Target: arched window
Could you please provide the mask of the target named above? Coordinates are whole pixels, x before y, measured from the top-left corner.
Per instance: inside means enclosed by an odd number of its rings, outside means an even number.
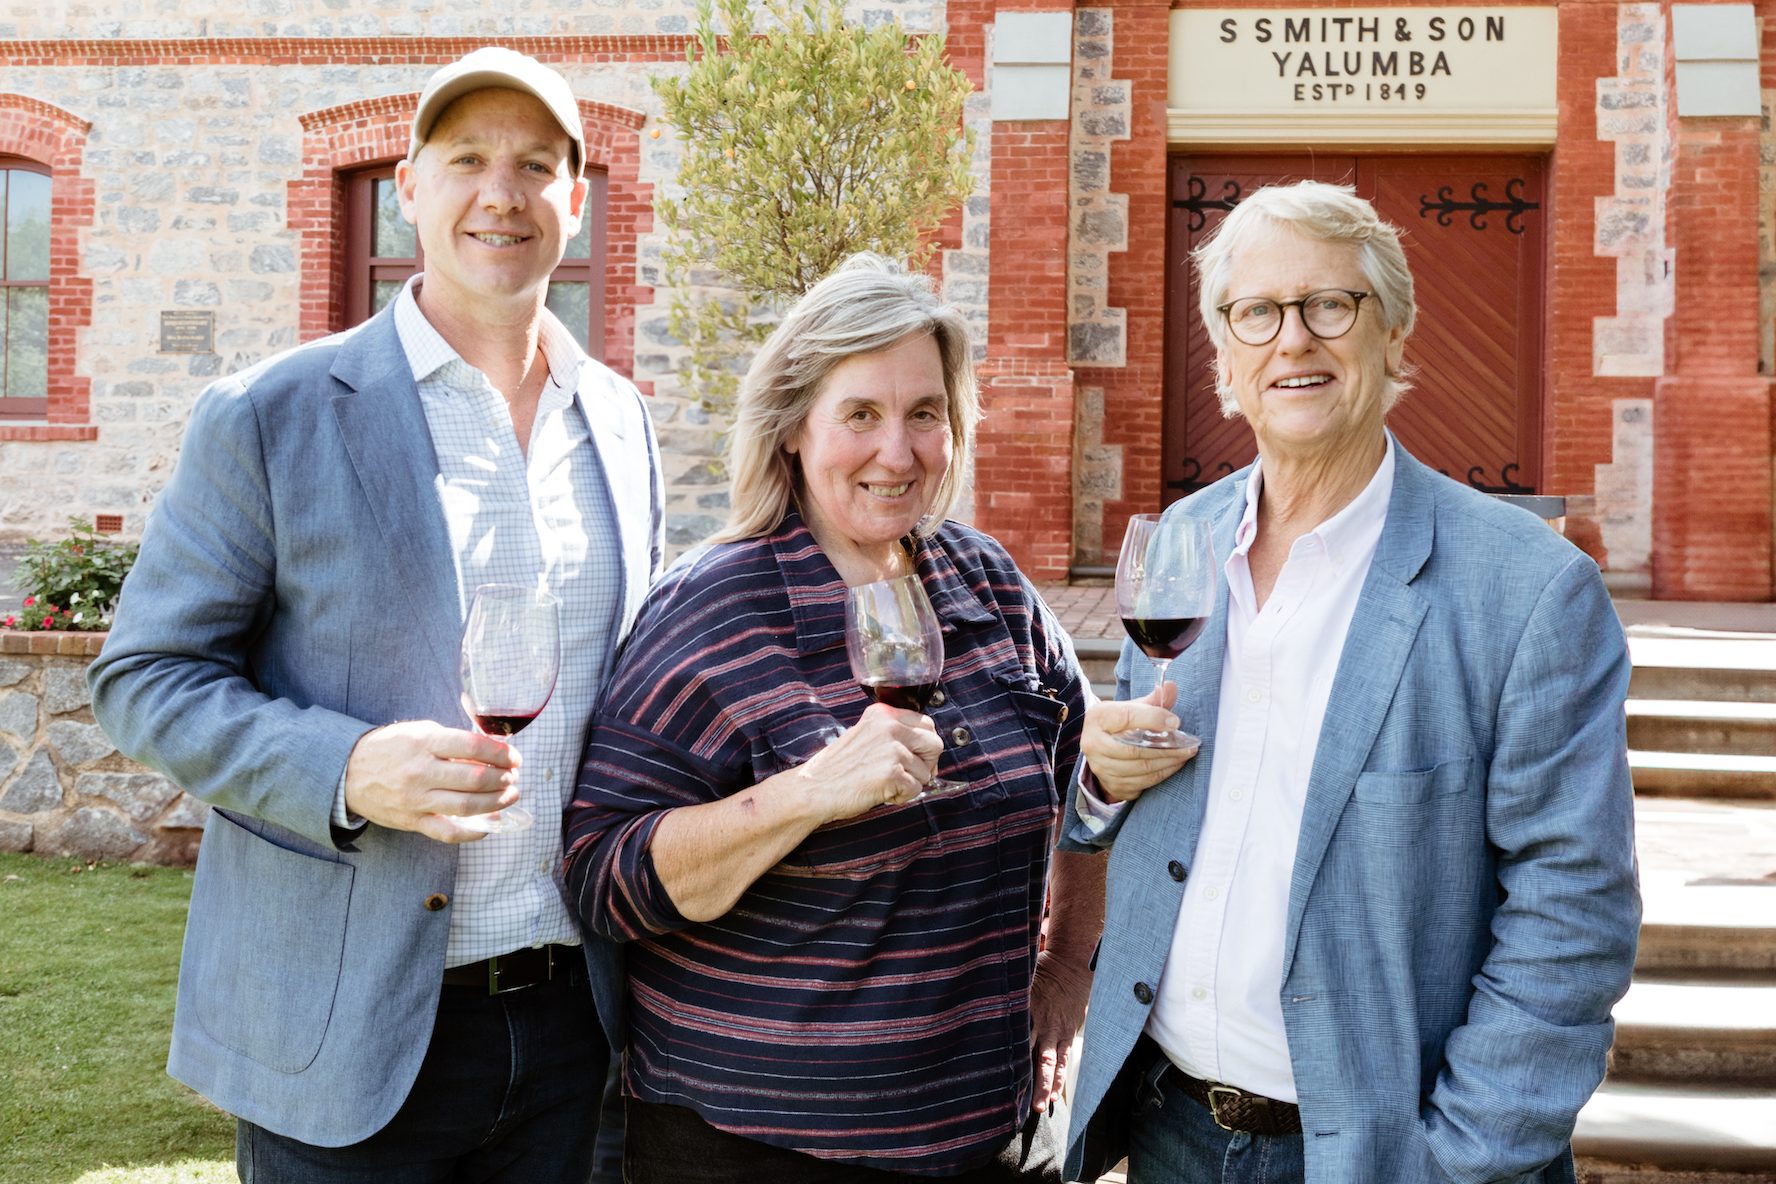
[[[0,419],[42,419],[47,413],[48,391],[51,175],[48,168],[23,158],[0,156]]]
[[[394,161],[350,172],[345,177],[346,230],[343,297],[345,325],[354,325],[382,310],[398,293],[408,277],[423,269],[423,254],[414,227],[402,216],[394,180]],[[608,176],[603,170],[587,170],[589,188],[579,233],[567,246],[563,260],[552,276],[546,303],[591,357],[603,360]]]

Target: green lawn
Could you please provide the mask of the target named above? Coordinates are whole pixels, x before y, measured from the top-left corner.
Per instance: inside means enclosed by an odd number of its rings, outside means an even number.
[[[0,854],[0,1083],[0,1184],[221,1184],[232,1180],[233,1121],[165,1075],[164,1066],[172,1019],[177,965],[191,883],[190,871],[126,866],[81,867],[75,861]]]

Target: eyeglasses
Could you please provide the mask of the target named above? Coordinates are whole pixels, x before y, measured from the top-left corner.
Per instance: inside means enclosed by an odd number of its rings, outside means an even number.
[[[1372,292],[1329,289],[1311,293],[1297,300],[1281,301],[1265,297],[1242,298],[1217,306],[1234,337],[1246,344],[1256,346],[1268,344],[1278,336],[1286,317],[1286,310],[1292,307],[1299,309],[1304,326],[1315,337],[1324,340],[1336,339],[1347,333],[1354,325],[1362,299],[1373,296]]]

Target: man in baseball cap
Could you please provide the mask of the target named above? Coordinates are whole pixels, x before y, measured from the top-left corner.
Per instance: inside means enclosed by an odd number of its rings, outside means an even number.
[[[587,356],[545,305],[549,280],[585,213],[585,144],[574,96],[563,77],[520,53],[485,47],[437,71],[423,89],[397,184],[403,215],[416,226],[425,268],[370,322],[213,383],[196,404],[175,475],[157,502],[104,655],[92,672],[95,711],[118,746],[214,805],[199,856],[168,1071],[237,1117],[237,1166],[243,1182],[614,1181],[620,1180],[621,1108],[606,1104],[612,1048],[621,1048],[621,975],[612,946],[580,935],[555,886],[563,811],[608,661],[661,562],[663,513],[658,456],[649,416],[634,386]],[[556,601],[562,670],[549,704],[516,736],[483,734],[465,712],[457,654],[467,607],[484,583],[543,589]],[[517,805],[535,821],[518,830]]]

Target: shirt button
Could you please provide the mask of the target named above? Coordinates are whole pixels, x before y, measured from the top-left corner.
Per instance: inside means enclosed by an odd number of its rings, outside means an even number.
[[[1137,982],[1133,988],[1133,995],[1142,1005],[1151,1004],[1154,998],[1154,991],[1146,982]]]
[[[1205,895],[1207,899],[1212,901],[1218,899],[1219,895],[1220,895],[1218,889],[1212,887],[1206,890]]]
[[[443,893],[432,893],[425,898],[423,906],[427,911],[437,912],[447,907],[449,903],[449,896]]]
[[[1070,710],[1068,705],[1061,704],[1059,714],[1059,721],[1064,724],[1069,719]]]
[[[552,768],[544,769],[544,781],[553,783],[555,772]]]
[[[1173,860],[1168,863],[1167,868],[1168,873],[1173,880],[1177,882],[1182,882],[1185,878],[1185,869],[1179,861]]]
[[[940,688],[933,691],[927,700],[927,704],[932,707],[941,706],[946,702],[946,695]]]
[[[968,728],[958,726],[950,733],[951,739],[956,746],[964,746],[970,743],[972,739],[972,735]]]
[[[1261,702],[1264,694],[1259,690],[1255,688],[1248,690],[1246,697],[1248,702],[1255,703]]]
[[[1233,801],[1242,801],[1245,795],[1243,790],[1236,789],[1231,791],[1230,796]]]
[[[1191,992],[1192,997],[1199,1000],[1207,998],[1207,990],[1200,986],[1193,989]]]

